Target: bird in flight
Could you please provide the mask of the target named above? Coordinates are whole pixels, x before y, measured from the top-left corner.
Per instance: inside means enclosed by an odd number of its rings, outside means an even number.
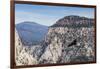
[[[70,47],[77,44],[77,40],[76,39],[72,41],[68,46],[69,47]]]

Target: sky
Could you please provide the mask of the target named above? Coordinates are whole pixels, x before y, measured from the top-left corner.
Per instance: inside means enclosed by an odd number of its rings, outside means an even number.
[[[49,26],[53,25],[55,22],[61,18],[62,18],[66,16],[72,15],[76,15],[90,18],[94,18],[94,8],[90,8],[76,7],[62,6],[52,6],[38,5],[23,4],[15,4],[15,24],[16,24],[27,21],[36,22],[36,23],[44,25]]]

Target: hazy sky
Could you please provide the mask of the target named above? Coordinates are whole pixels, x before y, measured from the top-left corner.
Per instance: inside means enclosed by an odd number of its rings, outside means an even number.
[[[94,18],[94,8],[89,8],[75,7],[70,7],[62,6],[64,7],[60,6],[62,7],[58,6],[51,6],[37,5],[22,4],[16,4],[15,7],[15,23],[17,24],[22,22],[27,21],[35,22],[40,24],[49,26],[53,24],[58,20],[61,18],[62,18],[69,15],[75,15],[84,16],[90,18]]]

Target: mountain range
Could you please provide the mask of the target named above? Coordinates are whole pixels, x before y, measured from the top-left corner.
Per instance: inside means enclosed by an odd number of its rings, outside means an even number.
[[[23,22],[16,24],[16,28],[18,32],[20,39],[21,37],[22,43],[26,46],[30,46],[36,44],[38,44],[42,41],[46,34],[48,30],[48,27],[43,25],[38,24],[38,23],[26,21],[27,22]]]

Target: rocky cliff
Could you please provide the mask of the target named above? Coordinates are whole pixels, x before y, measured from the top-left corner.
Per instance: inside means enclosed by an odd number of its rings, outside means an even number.
[[[40,63],[62,63],[77,62],[82,62],[93,61],[94,59],[94,21],[95,20],[91,19],[85,17],[73,16],[67,16],[57,21],[55,24],[50,27],[49,28],[45,41],[45,42],[47,46],[47,48],[45,50],[44,54],[41,56]]]
[[[94,19],[90,19],[85,17],[73,16],[67,16],[57,21],[54,25],[50,26],[47,34],[44,39],[43,43],[42,43],[39,45],[35,45],[30,47],[24,46],[21,44],[20,40],[18,40],[19,38],[17,34],[16,39],[16,52],[17,50],[16,55],[17,55],[16,60],[17,64],[44,64],[57,63],[61,63],[78,62],[85,62],[94,61],[95,57],[94,53],[95,53],[94,43],[95,39],[94,36],[95,38],[94,29]],[[18,45],[19,44],[21,45]]]
[[[22,45],[21,39],[20,38],[16,30],[15,33],[15,55],[16,65],[26,65],[37,64],[37,60],[30,54],[30,52],[29,48],[26,47]]]
[[[62,63],[73,62],[80,61],[78,62],[82,61],[81,62],[93,61],[94,59],[94,31],[93,27],[89,28],[74,29],[70,28],[70,29],[66,27],[66,28],[61,27],[58,27],[54,28],[50,28],[47,35],[46,41],[47,47],[45,51],[40,60],[42,64],[43,63]]]

